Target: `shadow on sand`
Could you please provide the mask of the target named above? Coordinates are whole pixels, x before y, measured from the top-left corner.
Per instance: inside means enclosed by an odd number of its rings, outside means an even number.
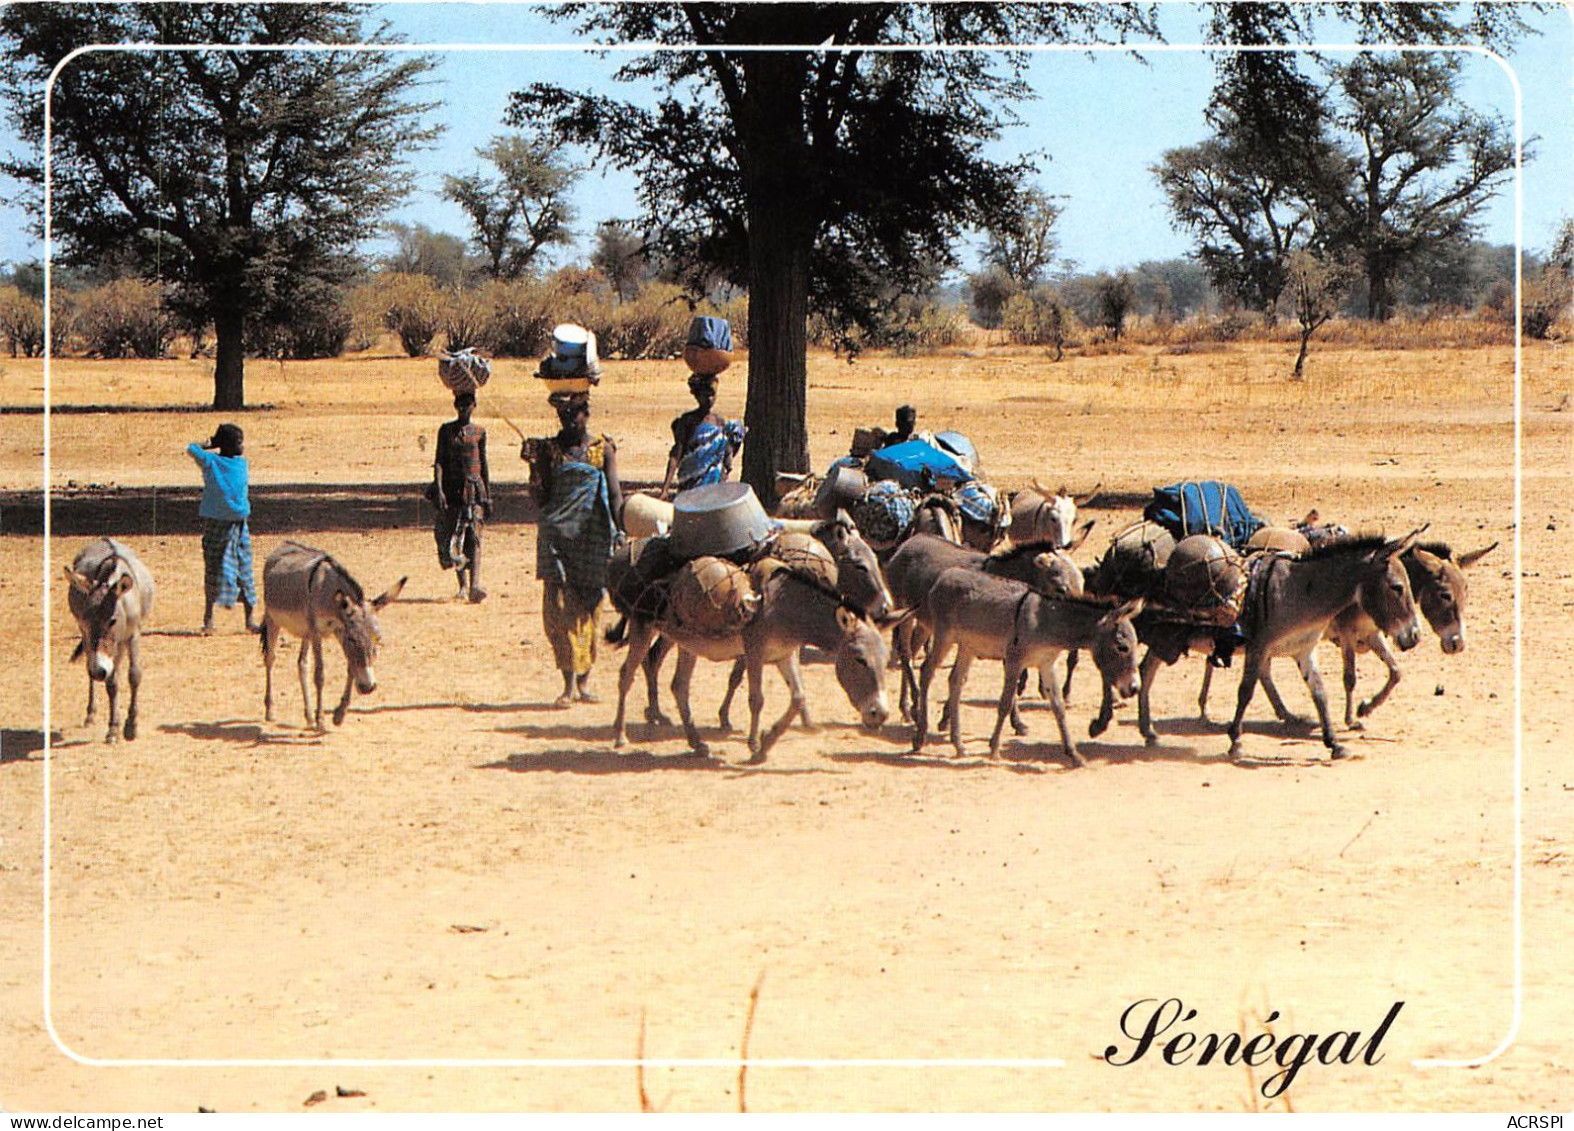
[[[275,729],[281,724],[248,722],[237,720],[224,720],[213,722],[198,722],[166,724],[157,727],[160,732],[179,735],[204,741],[222,741],[251,746],[273,745],[286,746],[315,746],[323,744],[324,734],[302,726],[294,728],[294,733],[278,733]]]
[[[0,765],[16,762],[43,761],[36,756],[46,747],[42,730],[28,730],[4,728],[0,730]],[[87,744],[87,739],[64,743],[61,731],[51,730],[48,746],[56,749]]]

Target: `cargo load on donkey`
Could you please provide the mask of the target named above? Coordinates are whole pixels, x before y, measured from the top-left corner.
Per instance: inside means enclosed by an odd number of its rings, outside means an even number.
[[[1153,489],[1153,498],[1143,512],[1143,518],[1161,524],[1178,540],[1196,534],[1211,534],[1221,538],[1237,552],[1244,552],[1248,539],[1266,523],[1252,513],[1235,487],[1218,481],[1186,481]]]

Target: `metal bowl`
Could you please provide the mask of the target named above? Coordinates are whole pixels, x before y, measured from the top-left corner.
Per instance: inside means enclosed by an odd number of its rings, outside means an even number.
[[[725,556],[763,545],[779,528],[767,514],[750,486],[740,483],[718,483],[680,492],[673,501],[673,521],[671,534],[674,551],[679,558],[692,558],[704,555]]]

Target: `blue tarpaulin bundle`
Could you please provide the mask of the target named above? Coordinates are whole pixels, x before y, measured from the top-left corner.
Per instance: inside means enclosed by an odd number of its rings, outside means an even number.
[[[869,455],[865,464],[866,473],[871,480],[894,480],[905,488],[931,486],[936,479],[948,479],[954,482],[967,482],[974,476],[952,455],[922,440],[911,440],[903,443],[876,450]]]
[[[1217,481],[1189,481],[1153,489],[1154,497],[1143,512],[1144,518],[1164,526],[1177,539],[1200,533],[1215,534],[1238,551],[1243,551],[1249,538],[1266,523],[1251,513],[1236,487]]]

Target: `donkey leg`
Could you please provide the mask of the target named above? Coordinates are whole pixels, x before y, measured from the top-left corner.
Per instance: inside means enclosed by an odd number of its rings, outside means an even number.
[[[1329,749],[1331,758],[1340,759],[1348,756],[1348,751],[1336,739],[1329,715],[1326,694],[1313,652],[1309,652],[1298,660],[1301,673],[1313,698],[1318,714],[1324,743]]]
[[[89,674],[88,679],[88,701],[83,726],[88,727],[94,723],[96,716],[96,681]]]
[[[278,640],[278,627],[265,613],[261,628],[261,644],[265,668],[265,721],[271,722],[273,718],[272,675]]]
[[[770,750],[786,731],[794,719],[804,713],[805,699],[797,651],[795,650],[776,665],[789,689],[789,705],[786,711],[765,735],[750,762],[764,762]],[[763,685],[763,666],[761,672],[761,682]]]
[[[1051,706],[1061,733],[1063,748],[1075,767],[1084,768],[1088,765],[1071,735],[1068,723],[1064,698],[1058,685],[1052,682],[1050,686],[1051,698]]]
[[[312,653],[314,664],[315,707],[314,724],[317,730],[326,731],[323,721],[322,705],[325,670],[322,639],[318,638],[313,641]]]
[[[1355,648],[1353,641],[1343,638],[1340,642],[1342,665],[1343,685],[1345,693],[1344,725],[1348,729],[1362,729],[1364,725],[1355,718],[1354,700],[1357,681]],[[1363,718],[1369,709],[1368,704],[1362,703],[1361,714]]]
[[[309,642],[303,639],[298,647],[297,663],[298,675],[306,727],[311,728],[314,724],[312,713],[312,703],[309,691],[307,670],[310,657]]]
[[[352,697],[353,689],[353,675],[347,669],[346,680],[341,698],[332,714],[332,720],[335,726],[341,726],[347,713],[347,709]]]
[[[700,736],[693,719],[690,696],[692,678],[698,658],[692,653],[679,649],[673,686],[683,728],[693,753],[702,757],[709,755],[709,747]]]
[[[1239,758],[1241,752],[1240,739],[1242,719],[1254,693],[1263,664],[1263,657],[1248,649],[1246,657],[1242,665],[1242,676],[1238,691],[1236,711],[1227,731],[1231,741],[1229,755],[1231,759]]]
[[[762,656],[751,656],[746,654],[746,668],[749,686],[748,699],[750,710],[750,728],[748,738],[748,745],[751,755],[748,764],[763,762],[765,755],[761,744],[760,729],[764,703],[764,664]]]
[[[989,751],[991,758],[998,758],[1003,727],[1008,716],[1012,717],[1014,730],[1021,722],[1016,710],[1018,685],[1025,670],[1019,658],[1009,655],[1003,662],[1003,685],[997,708],[997,719],[990,738]],[[1023,734],[1025,729],[1015,731],[1019,734]]]
[[[963,648],[959,648],[950,676],[948,704],[949,716],[949,734],[954,751],[960,756],[964,751],[960,730],[960,698],[973,657]],[[998,746],[991,750],[991,757],[998,755]]]
[[[732,702],[736,693],[743,682],[746,672],[746,662],[741,656],[735,661],[730,670],[726,690],[718,714],[720,728],[725,732],[730,732],[734,729],[730,721],[730,711]]]
[[[920,671],[919,684],[914,705],[914,735],[912,748],[914,752],[921,751],[928,737],[927,705],[930,687],[944,650],[941,638],[937,637],[930,639],[929,649]]]
[[[628,650],[619,673],[618,688],[618,703],[613,726],[612,742],[615,750],[627,744],[625,727],[627,696],[632,686],[635,676],[651,649],[655,635],[653,627],[644,621],[628,618]]]
[[[127,741],[136,740],[138,728],[138,697],[142,674],[140,662],[140,635],[133,635],[127,645],[127,673],[129,693],[129,699],[123,733]]]
[[[1292,725],[1303,725],[1308,721],[1289,709],[1281,696],[1271,674],[1271,659],[1264,662],[1260,678],[1263,689],[1276,715],[1282,722]]]
[[[1163,659],[1150,646],[1139,666],[1138,722],[1139,732],[1148,746],[1157,745],[1158,737],[1152,723],[1150,695],[1157,672],[1163,665]],[[1106,682],[1104,696],[1106,706],[1112,703],[1111,690]],[[1106,708],[1101,707],[1100,720],[1107,718]],[[1098,731],[1090,730],[1090,735],[1101,733],[1104,727],[1100,726]]]
[[[120,722],[118,699],[118,683],[120,672],[120,667],[118,663],[105,680],[105,686],[108,703],[108,731],[105,739],[106,743],[114,744],[118,742],[120,738],[119,728]]]
[[[1072,677],[1077,666],[1079,651],[1075,649],[1071,649],[1066,653],[1065,674],[1062,690],[1062,697],[1068,699],[1071,687]]]
[[[1402,677],[1397,661],[1383,636],[1379,634],[1370,641],[1371,649],[1388,668],[1388,679],[1383,688],[1371,699],[1358,706],[1358,714],[1363,718],[1369,715],[1384,702],[1400,681]]]
[[[1204,674],[1197,701],[1198,709],[1198,720],[1204,722],[1208,721],[1207,705],[1211,687],[1211,683],[1214,669],[1212,663],[1204,662]]]
[[[645,721],[652,726],[672,726],[672,721],[661,710],[659,704],[659,675],[661,666],[670,648],[664,638],[657,636],[651,643],[641,666],[645,678],[647,698],[647,705],[645,711]]]

